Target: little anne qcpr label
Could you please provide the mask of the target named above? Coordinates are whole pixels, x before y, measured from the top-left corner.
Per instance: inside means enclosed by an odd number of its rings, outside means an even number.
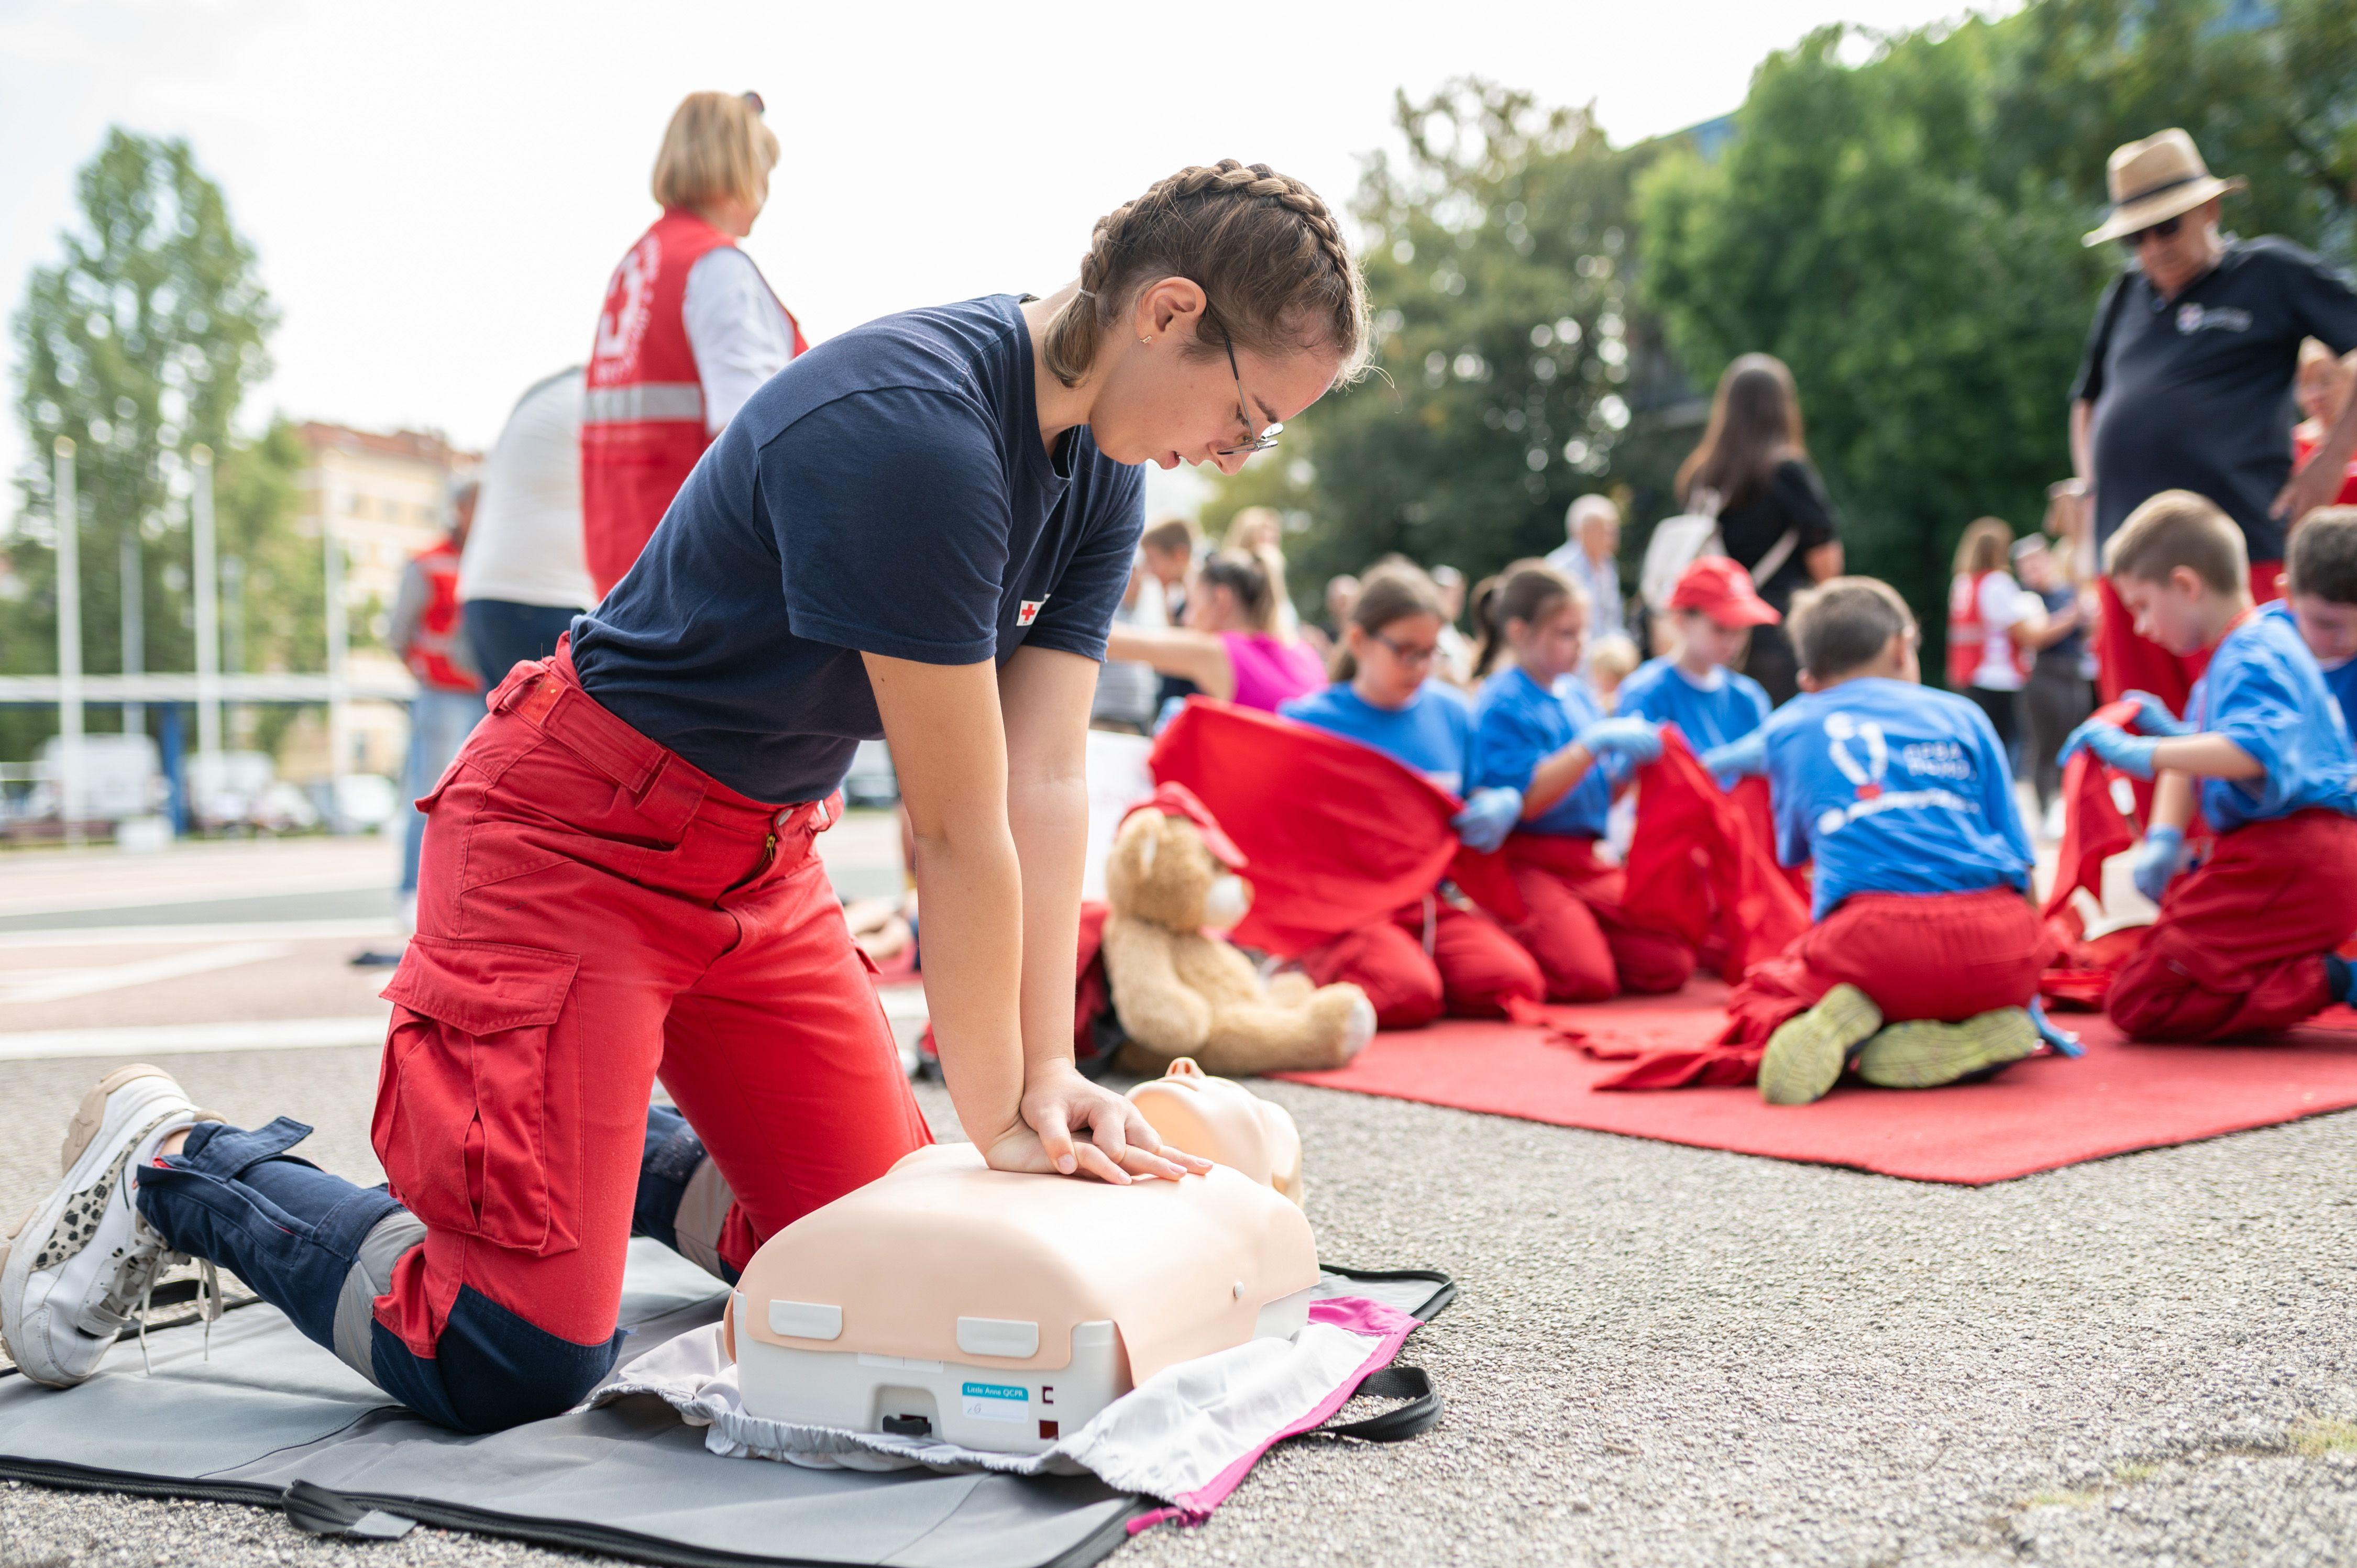
[[[1023,1386],[966,1381],[962,1385],[963,1414],[971,1419],[1019,1423],[1030,1420],[1029,1391]]]

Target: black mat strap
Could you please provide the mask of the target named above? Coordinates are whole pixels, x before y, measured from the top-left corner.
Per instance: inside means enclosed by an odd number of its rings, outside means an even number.
[[[1394,1365],[1374,1371],[1361,1382],[1351,1397],[1393,1398],[1408,1402],[1373,1416],[1336,1425],[1331,1423],[1296,1435],[1299,1437],[1337,1437],[1387,1444],[1406,1441],[1430,1429],[1441,1417],[1446,1403],[1425,1370],[1416,1367]]]

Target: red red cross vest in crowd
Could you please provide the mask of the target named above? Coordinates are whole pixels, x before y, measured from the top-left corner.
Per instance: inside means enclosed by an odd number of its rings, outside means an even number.
[[[1990,572],[1956,576],[1952,585],[1947,639],[1947,671],[1950,689],[1961,693],[1971,685],[1984,660],[1987,634],[1980,610],[1980,590]],[[2011,651],[2017,671],[2027,676],[2030,661],[2017,645]]]
[[[481,691],[480,682],[452,657],[461,633],[461,606],[457,593],[461,551],[447,538],[414,558],[413,564],[423,573],[429,598],[409,643],[400,650],[405,665],[421,684],[432,689],[473,693]]]
[[[708,443],[703,389],[682,311],[687,278],[696,261],[716,247],[734,245],[734,240],[690,211],[669,209],[634,244],[612,274],[587,370],[587,394],[581,429],[582,499],[587,567],[600,597],[629,570]],[[798,324],[780,304],[792,333],[795,355],[807,348]]]

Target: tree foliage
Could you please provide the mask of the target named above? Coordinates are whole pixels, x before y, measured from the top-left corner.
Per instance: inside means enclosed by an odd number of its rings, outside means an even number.
[[[1952,542],[1974,516],[1996,513],[2026,529],[2040,520],[2044,485],[2069,473],[2063,404],[2096,297],[2118,255],[2080,243],[2104,208],[2104,165],[2113,146],[2174,124],[2190,129],[2215,168],[2250,177],[2251,195],[2229,199],[2231,227],[2282,234],[2346,257],[2357,133],[2344,108],[2357,90],[2357,0],[2286,0],[2272,27],[2234,27],[2220,0],[2048,0],[2009,19],[1888,37],[1863,67],[1839,62],[1844,29],[1826,28],[1760,69],[1723,157],[1664,156],[1639,193],[1646,300],[1659,310],[1687,371],[1706,386],[1735,353],[1764,349],[1791,363],[1807,412],[1810,442],[1846,521],[1853,568],[1889,577],[1922,609],[1940,605]]]
[[[60,235],[61,261],[33,270],[13,325],[21,375],[16,405],[32,458],[18,482],[24,503],[17,537],[8,542],[10,574],[24,599],[0,620],[0,669],[40,672],[55,669],[55,517],[50,503],[49,456],[59,435],[76,443],[85,668],[98,673],[120,670],[121,538],[135,531],[141,542],[145,667],[162,671],[192,670],[191,546],[187,531],[190,447],[204,443],[217,454],[217,508],[221,552],[272,577],[285,569],[291,596],[247,600],[267,646],[318,627],[317,573],[266,564],[292,552],[293,473],[301,459],[284,434],[239,444],[231,427],[244,393],[271,370],[265,343],[278,318],[218,188],[199,168],[186,142],[145,137],[114,128],[78,177],[81,227]],[[50,716],[19,714],[10,729],[49,729]],[[5,749],[20,754],[28,738],[11,733]]]
[[[1354,204],[1375,314],[1376,374],[1329,397],[1287,428],[1281,449],[1222,488],[1206,520],[1217,521],[1244,504],[1277,504],[1306,524],[1286,543],[1304,596],[1328,573],[1357,569],[1387,551],[1485,568],[1562,542],[1562,515],[1571,498],[1599,484],[1631,423],[1631,394],[1639,356],[1628,295],[1631,171],[1643,156],[1614,150],[1585,110],[1543,110],[1528,94],[1464,79],[1425,101],[1395,100],[1405,157],[1372,156]]]
[[[1766,349],[1792,365],[1813,448],[1844,520],[1853,567],[1889,577],[1926,613],[1943,603],[1947,555],[1962,526],[1983,513],[2034,527],[2048,483],[2068,473],[2063,403],[2098,294],[2118,254],[2080,243],[2104,209],[2104,162],[2114,146],[2172,124],[2189,129],[2216,170],[2247,176],[2251,192],[2228,200],[2230,228],[2287,235],[2345,263],[2357,258],[2357,0],[2040,0],[2012,17],[1877,37],[1857,65],[1848,30],[1829,27],[1762,64],[1722,146],[1683,136],[1616,149],[1590,116],[1478,80],[1451,83],[1429,101],[1396,102],[1404,156],[1372,157],[1355,204],[1378,321],[1380,377],[1322,401],[1287,431],[1282,450],[1221,489],[1211,520],[1254,501],[1286,508],[1306,525],[1291,542],[1305,599],[1319,577],[1395,550],[1478,574],[1560,541],[1563,507],[1581,489],[1607,489],[1632,501],[1628,558],[1673,502],[1667,474],[1698,435],[1693,407],[1736,353]]]

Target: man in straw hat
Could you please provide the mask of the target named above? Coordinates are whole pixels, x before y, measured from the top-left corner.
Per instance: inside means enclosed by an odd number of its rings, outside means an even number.
[[[2222,196],[2245,188],[2243,178],[2212,177],[2188,133],[2173,128],[2115,149],[2108,163],[2111,213],[2084,243],[2119,242],[2129,261],[2104,294],[2072,395],[2070,433],[2080,495],[2093,499],[2096,553],[2140,502],[2163,490],[2185,489],[2211,499],[2244,533],[2255,601],[2279,599],[2287,534],[2307,512],[2325,503],[2357,445],[2357,399],[2326,433],[2316,460],[2293,474],[2291,389],[2301,339],[2313,336],[2339,353],[2357,346],[2357,292],[2348,276],[2289,242],[2271,236],[2245,241],[2219,233]],[[2181,711],[2201,659],[2181,660],[2138,634],[2105,580],[2097,650],[2104,698],[2140,688]]]

